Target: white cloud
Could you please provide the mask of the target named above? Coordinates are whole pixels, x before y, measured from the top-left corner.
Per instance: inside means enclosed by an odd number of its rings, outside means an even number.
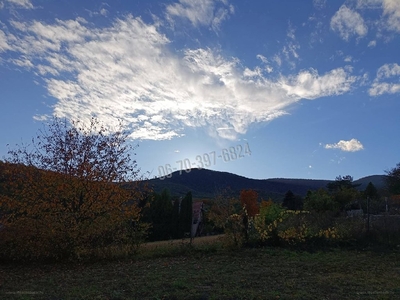
[[[333,144],[327,144],[325,145],[325,149],[340,149],[341,151],[350,152],[356,152],[364,149],[363,144],[362,146],[361,142],[356,139],[352,139],[348,141],[341,140],[337,143]]]
[[[46,115],[36,115],[32,117],[34,118],[33,119],[37,121],[46,121],[52,118],[50,117],[52,116]]]
[[[352,62],[353,58],[352,60],[352,56],[346,56],[344,59],[345,62]]]
[[[9,44],[9,39],[4,32],[0,29],[0,53],[11,49],[11,46]]]
[[[30,60],[24,57],[19,58],[21,59],[10,59],[10,63],[11,62],[16,65],[22,67],[24,67],[28,69],[34,68],[34,66]]]
[[[308,71],[302,71],[297,75],[282,79],[282,87],[287,91],[288,95],[306,99],[314,99],[320,97],[331,95],[338,95],[346,92],[350,90],[352,84],[356,81],[356,77],[352,76],[342,68],[335,69],[324,75],[320,76],[316,70],[312,69]]]
[[[356,2],[356,9],[379,9],[383,11],[380,19],[377,23],[380,30],[387,30],[391,31],[400,32],[400,0],[352,0]]]
[[[274,69],[269,64],[269,60],[264,56],[260,54],[259,53],[256,57],[265,65],[264,68],[264,70],[268,73],[272,73]]]
[[[400,93],[400,84],[390,83],[385,83],[375,82],[375,84],[374,82],[369,90],[369,95],[372,96],[379,96],[385,94],[391,94]]]
[[[368,47],[373,48],[371,47],[375,47],[377,43],[376,40],[373,40],[368,43]]]
[[[354,0],[356,3],[356,8],[359,9],[378,9],[382,7],[382,1],[384,0]]]
[[[253,70],[248,69],[250,68],[245,68],[244,73],[243,71],[243,76],[246,77],[262,77],[262,71],[260,67],[257,67]]]
[[[265,64],[268,64],[269,63],[268,59],[264,56],[260,54],[259,53],[256,57],[260,60]]]
[[[353,0],[357,2],[356,3],[356,9],[382,9],[383,11],[381,19],[379,22],[379,28],[392,31],[400,32],[400,0]]]
[[[107,10],[104,8],[102,8],[99,13],[101,14],[99,15],[107,16],[108,14],[108,10]]]
[[[288,39],[283,46],[281,51],[277,53],[273,56],[272,60],[277,64],[278,68],[282,66],[283,63],[289,65],[291,69],[296,69],[296,62],[300,59],[300,55],[298,53],[300,46],[296,39],[295,33],[295,29],[289,21],[288,28],[286,35]],[[267,66],[266,70],[270,71],[272,68],[271,66]]]
[[[400,65],[394,63],[392,64],[386,64],[380,67],[377,72],[377,75],[369,91],[369,95],[373,96],[377,96],[388,93],[389,94],[400,93]],[[394,82],[389,82],[386,80],[394,78]],[[383,82],[384,79],[387,82]]]
[[[275,55],[274,55],[273,59],[278,66],[280,67],[282,65],[282,61],[281,57],[277,54]]]
[[[27,23],[12,22],[12,34],[5,31],[0,39],[3,51],[13,51],[15,59],[9,62],[22,68],[31,69],[44,80],[49,94],[57,100],[54,106],[54,114],[69,119],[89,120],[92,115],[97,116],[108,128],[115,128],[120,119],[131,133],[131,137],[137,139],[169,139],[182,135],[186,127],[203,127],[208,129],[210,135],[234,140],[238,134],[244,134],[252,123],[269,121],[286,114],[285,109],[301,99],[313,99],[330,95],[337,95],[349,91],[356,78],[350,75],[350,71],[340,68],[321,75],[315,70],[304,70],[297,74],[275,78],[266,75],[263,67],[245,68],[237,58],[223,56],[220,51],[207,48],[187,49],[173,53],[169,48],[169,39],[161,33],[158,24],[148,24],[137,18],[127,16],[116,20],[108,27],[96,28],[82,19],[61,21],[57,20],[52,24],[35,21]],[[268,61],[265,57],[259,56],[260,61]]]
[[[291,56],[296,59],[299,59],[299,55],[297,52],[297,51],[300,47],[299,45],[291,43],[290,43],[286,46],[284,46],[282,52],[285,56],[287,60],[288,61],[289,61]]]
[[[34,8],[30,0],[4,0],[9,3],[17,6],[21,8],[28,9],[32,9]]]
[[[394,63],[392,64],[386,64],[379,68],[377,72],[377,79],[387,78],[395,76],[400,76],[400,65]]]
[[[289,23],[289,27],[287,33],[287,37],[288,37],[293,40],[295,40],[296,39],[295,34],[295,28],[290,24],[292,23]]]
[[[167,17],[172,23],[174,18],[178,18],[187,19],[191,22],[193,26],[197,27],[202,26],[210,26],[214,30],[219,30],[220,24],[232,14],[234,13],[234,7],[231,5],[229,5],[227,0],[179,0],[179,3],[170,4],[166,8],[166,13]]]
[[[272,73],[274,69],[272,69],[274,68],[270,66],[266,66],[265,69],[266,72],[268,73]]]
[[[398,0],[383,0],[383,15],[387,17],[386,23],[388,27],[388,29],[395,31],[400,32],[400,1]]]
[[[313,0],[313,4],[316,9],[322,9],[326,7],[326,0]]]
[[[360,14],[352,10],[345,5],[342,5],[332,18],[330,23],[331,29],[339,33],[343,40],[348,41],[350,37],[356,35],[362,37],[366,35],[368,31],[368,29],[363,19]]]

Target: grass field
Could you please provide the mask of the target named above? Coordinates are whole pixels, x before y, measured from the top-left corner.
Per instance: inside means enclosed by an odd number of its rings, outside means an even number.
[[[166,242],[146,244],[136,257],[119,261],[107,261],[92,263],[72,263],[16,265],[4,265],[0,267],[0,299],[173,299],[400,299],[400,251],[381,253],[365,251],[355,251],[334,249],[329,251],[310,253],[274,248],[224,250],[218,246],[218,238],[212,237],[203,239],[197,239],[192,247],[185,241],[170,243]]]

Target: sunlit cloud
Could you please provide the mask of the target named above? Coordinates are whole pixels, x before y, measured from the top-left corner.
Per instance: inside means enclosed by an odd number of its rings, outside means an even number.
[[[364,149],[363,144],[362,146],[361,142],[356,139],[352,139],[348,141],[342,140],[341,139],[338,143],[332,144],[327,144],[325,145],[325,149],[340,149],[341,151],[348,152],[356,152]]]
[[[130,132],[132,138],[157,140],[170,139],[184,135],[186,128],[205,128],[211,136],[233,140],[246,132],[251,124],[270,121],[287,114],[286,108],[302,99],[316,99],[321,97],[346,93],[357,79],[348,69],[338,68],[321,75],[314,69],[308,69],[286,76],[280,73],[273,77],[269,61],[278,61],[278,56],[268,58],[258,54],[261,65],[254,68],[248,68],[237,58],[224,56],[220,50],[211,48],[183,49],[175,51],[169,48],[170,40],[162,31],[159,23],[147,24],[140,18],[129,15],[114,21],[109,27],[94,28],[92,24],[81,18],[73,20],[57,20],[51,24],[39,21],[25,22],[12,21],[7,31],[0,31],[0,52],[11,51],[15,58],[7,63],[30,70],[43,80],[49,95],[56,99],[53,112],[55,116],[88,121],[94,114],[109,128],[115,128],[120,120]]]

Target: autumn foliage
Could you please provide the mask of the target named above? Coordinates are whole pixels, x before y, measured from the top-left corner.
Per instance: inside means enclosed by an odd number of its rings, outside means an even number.
[[[242,190],[240,193],[240,201],[243,207],[245,207],[247,211],[247,213],[249,217],[253,217],[259,213],[258,193],[255,191],[250,189],[248,190]]]
[[[0,247],[2,258],[24,258],[28,259],[73,257],[89,253],[89,249],[97,249],[120,244],[134,244],[143,231],[140,222],[141,203],[143,190],[132,184],[121,186],[128,181],[138,177],[137,162],[131,159],[132,147],[126,143],[127,136],[121,129],[110,133],[93,118],[88,127],[78,122],[69,124],[65,121],[56,119],[33,140],[31,146],[20,146],[15,150],[10,150],[8,159],[0,164],[0,224],[4,225],[0,233]]]

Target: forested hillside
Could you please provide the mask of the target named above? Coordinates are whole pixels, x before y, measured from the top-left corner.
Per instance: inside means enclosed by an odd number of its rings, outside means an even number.
[[[187,192],[191,191],[194,198],[211,198],[223,191],[229,191],[234,195],[238,195],[242,189],[251,189],[257,191],[260,197],[266,199],[271,198],[278,201],[282,200],[286,192],[290,189],[294,194],[305,196],[309,190],[315,190],[326,187],[330,180],[296,179],[275,178],[271,179],[252,179],[237,175],[225,172],[214,171],[205,169],[193,169],[188,173],[179,171],[172,173],[170,178],[166,178],[163,180],[157,178],[149,180],[148,182],[156,192],[160,192],[164,189],[168,189],[172,194],[184,196]],[[355,184],[360,184],[359,188],[363,190],[370,181],[378,188],[382,188],[384,181],[384,175],[376,175],[367,177],[354,181]]]

